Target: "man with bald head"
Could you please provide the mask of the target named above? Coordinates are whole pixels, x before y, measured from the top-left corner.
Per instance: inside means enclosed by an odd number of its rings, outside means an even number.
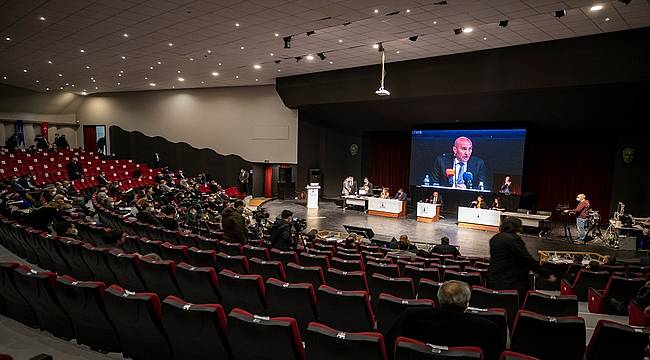
[[[473,151],[473,142],[467,137],[462,136],[455,139],[452,149],[452,153],[445,153],[437,157],[434,164],[433,177],[433,183],[438,185],[458,188],[463,189],[478,189],[482,183],[484,189],[489,191],[490,187],[487,170],[484,160],[472,155]]]

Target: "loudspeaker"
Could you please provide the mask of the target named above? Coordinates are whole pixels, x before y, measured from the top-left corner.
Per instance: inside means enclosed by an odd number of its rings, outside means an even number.
[[[321,174],[320,169],[309,169],[309,183],[321,183]]]
[[[292,179],[292,168],[290,167],[279,167],[278,170],[278,182],[279,184],[284,183],[289,183],[293,182]]]

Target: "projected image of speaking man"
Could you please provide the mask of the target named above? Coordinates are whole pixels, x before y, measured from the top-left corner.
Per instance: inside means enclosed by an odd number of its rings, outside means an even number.
[[[437,157],[434,164],[433,175],[433,182],[439,185],[464,189],[478,189],[482,186],[485,190],[490,190],[490,185],[488,180],[487,169],[484,161],[480,158],[476,156],[472,156],[473,148],[473,142],[467,137],[463,136],[456,138],[452,147],[453,154],[445,153]]]

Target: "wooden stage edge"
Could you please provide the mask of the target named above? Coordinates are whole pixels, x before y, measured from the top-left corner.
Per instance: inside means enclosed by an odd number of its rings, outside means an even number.
[[[459,222],[458,225],[459,228],[465,228],[479,230],[487,231],[498,232],[499,228],[500,227],[484,225],[474,224]]]
[[[370,215],[387,217],[394,218],[406,217],[405,216],[405,212],[400,213],[396,213],[386,212],[374,210],[368,210],[368,214]]]
[[[417,222],[429,223],[433,223],[438,221],[439,220],[439,216],[436,216],[432,218],[424,217],[419,217],[419,215],[416,219]]]

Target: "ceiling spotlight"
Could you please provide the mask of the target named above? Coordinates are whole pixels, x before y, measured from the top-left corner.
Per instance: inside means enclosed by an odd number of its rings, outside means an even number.
[[[54,63],[50,60],[48,60],[47,62],[48,64],[52,64]]]
[[[41,81],[37,80],[34,82],[38,83]]]
[[[329,61],[329,64],[333,64],[333,61]]]
[[[376,44],[372,44],[374,45],[372,46],[374,49],[378,49],[379,48],[379,44],[378,43],[374,43]]]
[[[91,67],[88,65],[85,66],[86,69],[90,69]]]
[[[7,41],[11,41],[11,38],[10,37],[6,37],[5,40]]]
[[[149,82],[149,86],[154,87],[156,86],[156,83],[151,82],[150,84]]]
[[[23,72],[26,73],[29,71],[27,69],[23,69]]]
[[[218,63],[218,66],[222,66],[222,63]]]
[[[120,70],[120,73],[124,73],[124,71],[122,70]]]
[[[554,16],[558,18],[560,18],[566,15],[566,10],[562,9],[564,10],[559,10],[555,11]]]
[[[323,53],[318,53],[317,55],[320,59],[321,60],[325,60],[326,58],[325,54]]]
[[[190,61],[194,61],[194,58],[189,58]]]
[[[126,59],[126,56],[121,56],[121,59],[124,60]]]
[[[246,48],[244,46],[240,46],[240,50],[244,50]]]
[[[177,70],[177,73],[180,74],[182,72],[179,70]]]
[[[64,75],[60,73],[59,72],[58,76],[61,77]]]
[[[168,43],[168,46],[171,47],[173,46],[173,43],[169,42],[171,43]]]
[[[163,63],[161,61],[157,61],[157,64],[160,65]]]
[[[378,9],[374,9],[373,13],[377,14],[378,12],[379,14],[379,10]]]
[[[312,36],[311,35],[315,34],[315,31],[311,30],[313,31],[309,31],[305,34],[308,36]]]
[[[410,13],[410,11],[412,10],[408,9],[407,8],[406,13]]]
[[[467,28],[463,28],[463,33],[471,33],[473,30],[473,28],[469,27]]]
[[[241,25],[239,23],[235,23],[235,26],[238,27]]]
[[[400,50],[398,50],[397,49],[396,54],[400,54]]]
[[[217,76],[220,74],[217,72],[212,72],[211,75],[213,76]]]
[[[298,62],[303,58],[301,56],[297,56],[296,58],[295,56],[296,62]]]
[[[274,33],[274,36],[277,37],[280,35],[278,33]]]
[[[237,79],[239,79],[239,76],[237,75],[234,77]]]
[[[269,54],[272,58],[274,55],[274,53],[269,53]]]
[[[179,80],[177,81],[183,82],[186,80],[182,77],[180,77],[176,79]]]
[[[409,37],[409,40],[413,42],[417,41],[417,40],[419,36],[417,35]]]
[[[261,69],[261,65],[257,64],[254,64],[253,68],[257,70]]]
[[[487,37],[483,37],[484,42],[486,39],[487,41]]]
[[[46,19],[46,18],[42,16],[40,17],[39,18],[40,21],[45,21]]]
[[[281,72],[281,69],[277,69],[277,72]]]
[[[129,36],[126,32],[125,34],[124,32],[123,37],[128,38]]]
[[[341,39],[339,39],[338,42],[341,43],[344,41]]]
[[[80,53],[85,53],[85,50],[84,49],[80,49]]]
[[[435,26],[437,23],[437,21],[434,20],[433,23]]]
[[[501,21],[500,21],[498,25],[501,27],[505,27],[504,28],[508,26],[509,22],[509,20],[503,20]]]
[[[593,12],[598,11],[603,9],[603,5],[595,5],[591,7],[590,10],[591,11]]]
[[[152,66],[149,67],[151,71],[152,70],[155,68]]]
[[[259,81],[257,78],[255,80],[256,82]]]
[[[211,50],[207,50],[207,53],[210,54],[211,54]]]
[[[283,38],[284,44],[284,48],[287,49],[291,48],[291,42],[292,38],[291,36],[287,36]]]
[[[306,56],[306,59],[311,61],[312,60],[314,59],[314,56],[310,54]]]
[[[607,21],[605,22],[610,21],[610,18],[608,17],[603,20]]]

